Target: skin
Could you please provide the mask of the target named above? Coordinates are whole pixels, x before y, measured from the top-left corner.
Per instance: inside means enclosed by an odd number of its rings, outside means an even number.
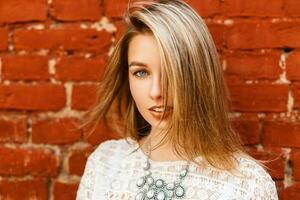
[[[161,85],[161,73],[159,55],[158,48],[155,39],[150,35],[139,35],[134,37],[129,45],[128,57],[129,69],[129,84],[131,93],[134,100],[139,111],[146,121],[154,127],[158,125],[159,120],[152,116],[148,109],[153,106],[163,104]],[[161,129],[165,126],[165,119],[163,123],[158,126],[156,130]],[[142,66],[138,64],[134,64],[138,62],[144,64],[147,66]],[[155,130],[152,131],[155,132]]]
[[[158,134],[158,130],[163,129],[166,125],[168,119],[163,119],[163,122],[158,126],[159,119],[153,117],[148,109],[153,106],[158,105],[163,105],[163,101],[161,83],[161,71],[159,50],[158,45],[152,34],[139,34],[133,38],[129,44],[128,53],[128,64],[129,68],[128,73],[130,92],[139,111],[143,117],[152,127],[150,134],[139,142],[141,148],[145,153],[148,142],[150,138],[152,147],[158,143],[163,136]],[[169,143],[167,143],[151,152],[151,159],[159,161],[181,160],[173,151],[173,149]],[[137,64],[138,63],[144,63],[144,66]],[[173,105],[168,103],[169,107]]]

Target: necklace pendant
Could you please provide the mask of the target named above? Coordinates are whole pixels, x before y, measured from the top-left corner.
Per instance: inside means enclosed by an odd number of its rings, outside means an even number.
[[[174,195],[174,191],[173,190],[169,190],[165,192],[167,193],[166,194],[169,199],[173,199],[172,198]]]
[[[150,166],[150,164],[148,160],[144,163],[143,168],[145,170],[149,170]]]
[[[150,176],[151,174],[151,173],[148,169],[145,173],[146,176]]]
[[[144,192],[140,192],[135,196],[135,200],[145,200],[145,197]]]
[[[155,197],[156,191],[155,193],[155,189],[150,189],[146,194],[147,198],[151,199]]]
[[[165,200],[166,198],[166,193],[165,195],[164,191],[160,191],[160,193],[159,191],[156,197],[157,200]]]
[[[183,187],[180,185],[175,189],[175,196],[181,198],[185,195],[185,191]]]
[[[146,181],[144,177],[140,177],[142,178],[139,178],[136,184],[139,188],[143,187],[144,186]]]
[[[156,179],[155,186],[158,188],[160,188],[164,186],[165,184],[164,180],[160,179],[158,179],[157,181]]]
[[[180,173],[180,177],[183,178],[187,175],[188,170],[186,169],[182,170]]]
[[[135,200],[167,200],[180,199],[184,198],[185,194],[185,189],[181,184],[183,180],[187,175],[188,171],[189,163],[188,163],[186,168],[185,169],[180,171],[178,179],[171,183],[167,183],[164,179],[160,178],[158,179],[154,179],[150,170],[151,166],[151,164],[149,161],[149,156],[148,156],[146,161],[142,166],[144,170],[144,175],[140,178],[137,180],[136,184],[140,191],[135,197]]]
[[[146,183],[150,186],[153,185],[154,181],[155,180],[151,177],[148,177],[146,182],[148,182]]]
[[[175,184],[173,183],[168,183],[166,186],[167,190],[174,190],[175,186]]]

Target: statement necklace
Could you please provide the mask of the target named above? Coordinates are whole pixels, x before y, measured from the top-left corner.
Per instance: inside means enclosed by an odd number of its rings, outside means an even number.
[[[136,195],[135,200],[171,200],[174,198],[179,199],[184,198],[186,192],[184,187],[181,184],[183,180],[187,175],[189,168],[189,161],[185,169],[182,170],[177,180],[171,183],[168,183],[164,180],[160,178],[156,180],[153,178],[152,173],[150,170],[151,164],[150,166],[149,158],[151,154],[150,145],[150,143],[149,142],[148,148],[148,152],[150,152],[147,156],[147,159],[143,166],[144,172],[145,170],[145,175],[141,177],[138,179],[136,184],[137,186],[140,190],[140,192]]]

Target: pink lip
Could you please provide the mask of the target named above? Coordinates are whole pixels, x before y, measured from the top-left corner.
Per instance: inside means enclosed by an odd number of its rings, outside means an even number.
[[[158,106],[154,106],[148,109],[151,111],[154,111],[155,108],[164,108],[164,106],[162,105]],[[165,110],[168,111],[173,108],[169,106],[167,106]]]
[[[153,109],[155,108],[162,107],[164,106],[154,106],[149,109],[150,113],[154,118],[159,119],[162,117],[163,113],[164,112],[157,112],[154,110]],[[167,118],[169,116],[170,112],[172,109],[172,107],[167,107],[165,111],[165,115],[164,118]]]

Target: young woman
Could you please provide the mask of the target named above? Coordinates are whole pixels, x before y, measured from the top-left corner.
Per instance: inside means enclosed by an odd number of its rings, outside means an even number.
[[[84,125],[98,122],[103,119],[115,125],[115,130],[122,134],[123,139],[107,141],[99,145],[89,157],[77,193],[77,200],[127,200],[131,199],[142,200],[169,200],[173,199],[198,200],[235,200],[258,199],[263,200],[278,199],[274,182],[264,168],[245,152],[240,141],[230,125],[228,96],[217,52],[211,36],[204,22],[190,6],[179,0],[148,0],[131,2],[124,18],[127,25],[127,29],[116,46],[108,61],[104,77],[99,86],[97,102],[94,108],[87,113],[88,118]]]

